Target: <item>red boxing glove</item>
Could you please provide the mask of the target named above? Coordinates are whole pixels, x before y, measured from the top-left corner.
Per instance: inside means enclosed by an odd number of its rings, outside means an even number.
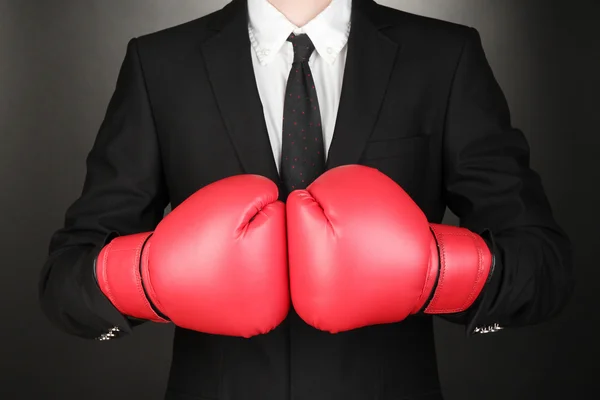
[[[278,200],[277,186],[267,178],[253,175],[242,175],[224,179],[203,188],[188,198],[163,219],[153,233],[142,233],[116,238],[103,248],[97,259],[96,274],[101,290],[121,313],[133,317],[160,322],[170,321],[183,328],[214,334],[249,337],[271,331],[285,319],[289,308],[289,292],[284,204]]]
[[[430,314],[452,313],[463,311],[470,307],[481,292],[490,272],[492,256],[484,240],[466,229],[429,223],[421,210],[399,185],[382,173],[369,167],[349,165],[327,171],[306,189],[291,193],[287,202],[288,242],[291,296],[296,311],[304,321],[316,328],[334,333],[372,325],[398,322],[422,310]]]

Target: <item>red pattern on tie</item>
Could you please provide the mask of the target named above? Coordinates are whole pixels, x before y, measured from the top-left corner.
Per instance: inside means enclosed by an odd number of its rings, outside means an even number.
[[[281,169],[281,176],[288,195],[293,190],[305,188],[321,174],[325,169],[323,138],[320,113],[315,86],[308,62],[315,47],[306,34],[297,35],[291,34],[288,40],[294,45],[294,61],[288,78],[286,90],[287,95],[284,104]]]

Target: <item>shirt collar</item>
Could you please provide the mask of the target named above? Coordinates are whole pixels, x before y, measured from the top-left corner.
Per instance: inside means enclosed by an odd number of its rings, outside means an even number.
[[[338,55],[347,43],[350,27],[350,21],[352,5],[352,0],[333,0],[327,8],[301,28],[294,25],[278,10],[267,0],[248,0],[249,34],[252,46],[261,64],[266,65],[275,57],[285,43],[290,33],[306,33],[313,43],[318,54],[331,64],[335,62]]]

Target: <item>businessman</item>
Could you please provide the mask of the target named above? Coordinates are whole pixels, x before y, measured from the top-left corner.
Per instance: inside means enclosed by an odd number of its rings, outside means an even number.
[[[176,326],[171,370],[165,399],[274,400],[443,400],[437,372],[432,320],[436,315],[464,326],[469,336],[540,323],[557,315],[571,297],[573,285],[570,241],[554,220],[539,175],[529,167],[529,147],[523,134],[512,126],[507,103],[488,63],[476,29],[401,12],[367,0],[234,0],[218,11],[188,23],[131,40],[106,115],[87,160],[87,174],[82,194],[67,211],[64,226],[53,235],[40,282],[41,303],[48,318],[63,331],[80,337],[106,341],[128,335],[141,323],[172,323]],[[460,218],[460,227],[441,225],[446,206]],[[169,203],[174,210],[165,217],[164,210]]]

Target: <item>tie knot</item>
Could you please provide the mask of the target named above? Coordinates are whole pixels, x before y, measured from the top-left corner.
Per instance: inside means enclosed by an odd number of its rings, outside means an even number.
[[[308,61],[311,55],[315,48],[312,42],[307,34],[302,34],[296,35],[293,33],[286,39],[293,44],[294,54],[294,63],[303,62]]]

